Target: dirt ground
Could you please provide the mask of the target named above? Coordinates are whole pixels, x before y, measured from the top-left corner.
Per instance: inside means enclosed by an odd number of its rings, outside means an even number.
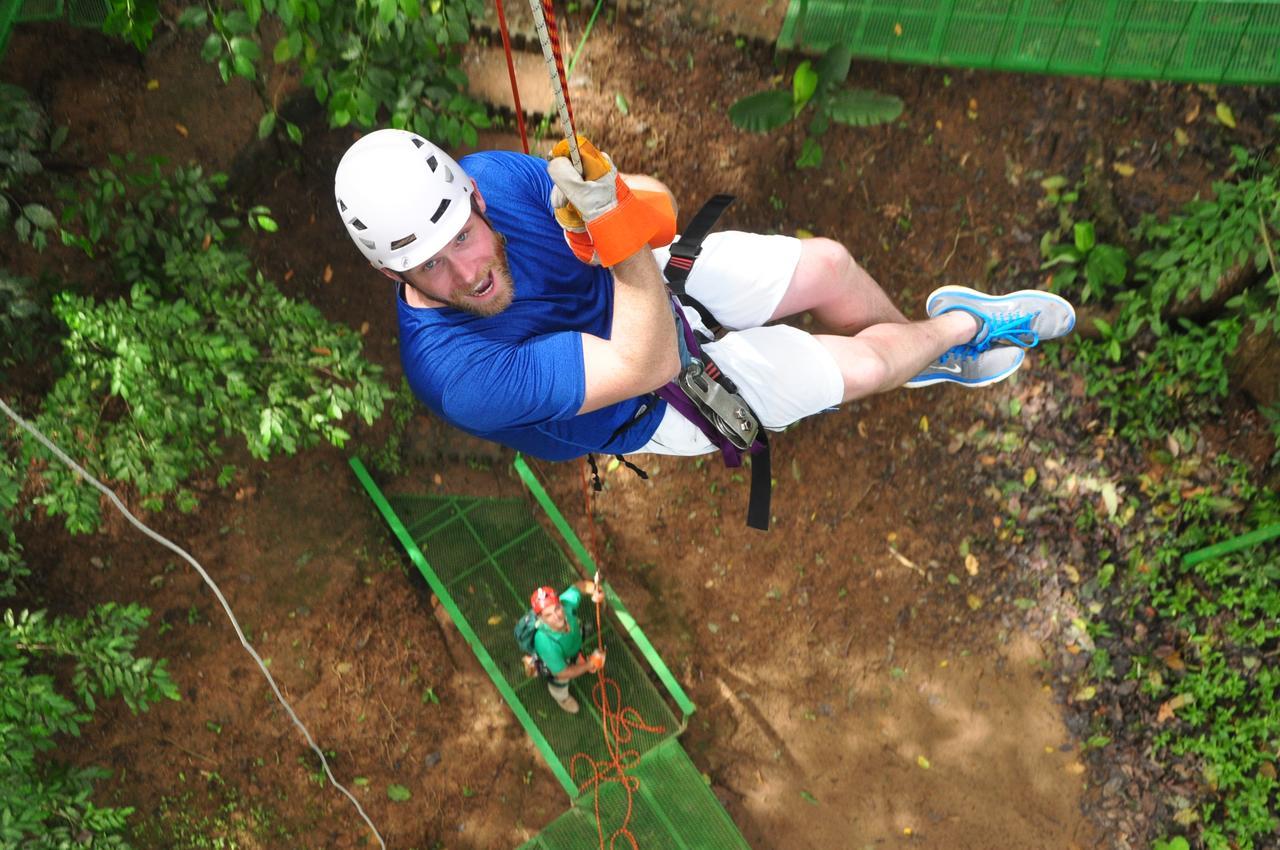
[[[606,574],[699,707],[683,740],[751,846],[784,850],[926,846],[963,850],[1106,847],[1086,808],[1087,773],[1064,722],[1046,650],[1020,630],[1010,591],[1015,567],[989,553],[1000,524],[981,457],[951,436],[1008,415],[1009,402],[1052,390],[1049,366],[1033,354],[1015,380],[983,391],[895,391],[806,422],[774,440],[774,530],[764,535],[742,527],[747,491],[714,461],[644,459],[648,483],[619,468],[595,502]],[[1188,114],[1213,111],[1209,92],[1193,87],[1018,76],[856,63],[850,80],[904,99],[904,117],[890,127],[832,130],[822,169],[796,171],[802,126],[759,137],[735,131],[725,113],[734,98],[788,80],[794,60],[775,66],[771,50],[674,0],[659,0],[596,25],[570,90],[580,125],[627,170],[658,174],[678,192],[686,215],[717,190],[738,195],[726,226],[839,238],[914,318],[935,285],[960,282],[999,292],[1043,284],[1037,245],[1053,214],[1039,209],[1041,177],[1092,169],[1122,184],[1122,219],[1182,202],[1222,173],[1221,125]],[[567,808],[567,800],[455,630],[434,616],[428,589],[407,567],[337,449],[246,468],[228,491],[207,482],[198,512],[154,517],[156,527],[190,550],[214,575],[293,704],[393,848],[514,848]],[[368,847],[374,843],[347,801],[315,778],[316,765],[197,576],[112,518],[101,534],[71,539],[55,522],[37,520],[22,535],[44,605],[71,612],[103,599],[140,600],[155,612],[144,652],[166,657],[184,698],[136,718],[112,706],[70,748],[77,760],[114,767],[106,797],[176,823],[197,818],[242,846]],[[146,56],[53,23],[17,29],[0,73],[34,92],[70,133],[71,169],[103,164],[108,152],[162,155],[232,172],[237,188],[271,207],[282,228],[252,246],[259,267],[290,292],[365,333],[368,355],[400,379],[390,296],[347,243],[332,209],[331,170],[354,133],[310,127],[300,168],[249,156],[260,111],[245,85],[221,85],[189,36],[164,36]],[[422,413],[410,425],[411,486],[420,492],[519,496],[508,452],[464,438]],[[552,495],[585,537],[579,466],[536,464]],[[1260,109],[1249,91],[1224,92],[1244,128]],[[93,272],[70,254],[52,250],[43,259],[71,275]],[[377,443],[382,427],[355,430],[357,442]],[[409,802],[387,799],[390,784],[410,789]],[[519,145],[508,131],[485,138],[485,144]],[[968,539],[977,562],[966,569],[960,545]],[[1174,126],[1189,132],[1188,146],[1173,143]]]

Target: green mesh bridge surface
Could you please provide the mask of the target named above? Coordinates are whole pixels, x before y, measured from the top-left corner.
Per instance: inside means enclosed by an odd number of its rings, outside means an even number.
[[[844,41],[858,58],[1024,72],[1215,83],[1267,84],[1280,82],[1280,0],[791,0],[778,42],[781,47],[820,51]]]
[[[576,716],[565,713],[554,703],[542,679],[526,677],[513,636],[513,625],[527,609],[530,590],[544,584],[563,588],[582,578],[559,543],[540,524],[525,500],[432,496],[383,495],[358,459],[351,459],[353,469],[396,536],[435,593],[572,801],[571,808],[521,848],[544,850],[589,850],[600,845],[599,828],[608,847],[610,835],[625,823],[641,850],[750,850],[677,739],[694,707],[617,596],[605,581],[608,603],[600,631],[608,654],[607,676],[616,682],[623,702],[636,710],[643,722],[618,734],[627,757],[627,775],[637,781],[630,800],[620,781],[593,782],[595,762],[608,762],[600,715],[591,693],[596,677],[574,679],[570,689],[582,708]],[[517,459],[517,469],[588,576],[596,570],[587,553],[523,461]],[[584,608],[584,622],[595,618]]]

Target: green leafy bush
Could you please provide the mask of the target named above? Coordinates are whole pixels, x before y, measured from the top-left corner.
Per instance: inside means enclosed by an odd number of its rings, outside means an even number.
[[[44,171],[39,156],[57,149],[65,138],[66,128],[62,126],[51,134],[45,114],[22,88],[0,82],[0,226],[11,222],[20,240],[41,250],[47,243],[49,233],[56,230],[56,218],[51,210],[31,195],[30,182]]]
[[[1130,274],[1124,274],[1122,251],[1098,242],[1091,223],[1076,223],[1073,244],[1055,246],[1048,237],[1042,244],[1047,267],[1057,265],[1053,286],[1082,302],[1099,302],[1111,312],[1092,319],[1099,338],[1075,340],[1075,366],[1085,374],[1087,388],[1122,435],[1134,440],[1160,436],[1187,420],[1215,414],[1229,389],[1228,364],[1244,330],[1280,332],[1280,282],[1270,244],[1271,234],[1280,233],[1280,181],[1274,164],[1236,148],[1233,172],[1237,179],[1215,183],[1213,200],[1195,200],[1164,220],[1145,216],[1133,234],[1145,247],[1133,260]]]
[[[58,444],[79,449],[80,459],[94,476],[135,487],[147,509],[159,510],[170,493],[178,509],[192,510],[198,502],[188,480],[216,466],[224,437],[242,438],[255,458],[290,454],[324,440],[342,446],[349,436],[342,423],[352,413],[371,423],[391,394],[380,378],[380,369],[362,359],[360,335],[326,320],[314,307],[285,298],[228,240],[239,224],[234,216],[216,216],[213,204],[220,177],[205,179],[197,169],[178,169],[170,179],[155,162],[138,174],[94,171],[82,200],[68,203],[68,224],[83,230],[66,238],[87,251],[109,253],[129,295],[103,302],[66,292],[55,297],[53,311],[68,329],[62,346],[66,369],[50,390],[35,424]],[[43,489],[36,500],[78,532],[97,528],[99,497],[59,463],[42,468]],[[264,207],[252,207],[247,214],[251,226],[274,225]],[[45,451],[29,441],[27,455],[43,459]],[[223,468],[218,477],[224,483],[233,470]]]
[[[72,766],[57,761],[55,753],[59,737],[78,736],[102,700],[119,696],[135,714],[158,700],[180,698],[163,662],[133,654],[149,612],[138,606],[107,603],[90,610],[85,617],[49,617],[45,612],[5,609],[0,626],[0,740],[0,846],[52,850],[74,846],[125,847],[125,821],[132,809],[98,807],[91,799],[94,781],[110,774],[101,768]],[[28,570],[13,530],[20,484],[17,467],[0,454],[0,600],[10,601]]]
[[[828,130],[832,121],[855,126],[868,126],[892,122],[903,112],[903,102],[895,96],[865,90],[841,88],[849,73],[852,55],[848,47],[838,44],[828,49],[815,68],[810,60],[802,61],[793,74],[791,90],[767,90],[750,95],[735,102],[729,109],[729,118],[740,129],[763,133],[779,128],[797,117],[810,105],[814,110],[808,126],[808,132],[796,164],[798,168],[819,167],[823,159],[823,150],[817,138]]]
[[[1280,520],[1280,496],[1251,484],[1242,465],[1236,467],[1222,492],[1207,491],[1184,500],[1169,494],[1177,508],[1169,515],[1168,528],[1178,533],[1163,537],[1152,556],[1139,559],[1144,568],[1134,571],[1138,591],[1133,606],[1149,606],[1156,612],[1153,630],[1176,636],[1182,664],[1169,666],[1148,657],[1135,666],[1130,676],[1142,680],[1145,694],[1167,707],[1174,722],[1153,737],[1153,752],[1157,757],[1178,759],[1198,767],[1204,796],[1199,808],[1202,841],[1211,850],[1262,848],[1280,825],[1280,783],[1277,779],[1277,745],[1280,741],[1280,672],[1270,660],[1280,648],[1280,546],[1260,545],[1186,567],[1181,558],[1187,552],[1234,536],[1249,528]]]
[[[386,121],[395,127],[413,130],[445,146],[476,144],[476,130],[490,125],[484,106],[466,94],[467,79],[460,66],[460,48],[469,41],[469,19],[483,10],[478,0],[388,0],[239,0],[225,6],[210,2],[188,6],[177,18],[181,26],[208,31],[201,52],[206,61],[215,63],[224,82],[238,76],[254,83],[265,106],[258,132],[263,138],[280,129],[295,142],[301,141],[301,128],[279,116],[275,99],[268,96],[262,82],[268,57],[276,65],[294,64],[302,71],[302,82],[327,109],[331,125],[370,127]],[[155,22],[153,0],[139,5],[132,0],[109,0],[109,31],[126,36],[142,50],[149,41]]]

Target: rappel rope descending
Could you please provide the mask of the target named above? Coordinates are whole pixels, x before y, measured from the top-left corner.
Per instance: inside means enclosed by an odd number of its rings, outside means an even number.
[[[633,812],[634,794],[639,787],[639,778],[626,772],[639,764],[640,754],[636,748],[624,748],[630,741],[634,729],[660,735],[666,728],[646,723],[636,708],[623,704],[620,686],[606,675],[603,666],[595,671],[596,682],[592,689],[592,699],[600,714],[602,736],[608,756],[598,759],[580,751],[571,758],[569,768],[580,794],[592,789],[599,850],[613,849],[622,838],[632,850],[640,850],[637,841],[629,828]],[[529,0],[557,111],[569,149],[570,159],[580,175],[584,170],[568,95],[568,84],[551,0]],[[602,786],[616,781],[625,792],[625,812],[619,825],[606,836],[600,807]],[[524,153],[529,153],[502,0],[495,0],[505,51]],[[590,497],[585,463],[582,468],[584,511],[588,519],[590,556],[598,565],[599,559],[590,507]],[[603,602],[596,602],[595,609],[597,651],[603,653]],[[600,573],[598,569],[594,576],[596,588],[602,588]]]
[[[546,65],[556,107],[561,122],[563,133],[568,143],[571,162],[580,174],[584,174],[584,168],[579,148],[568,96],[568,84],[563,62],[555,20],[552,0],[529,0],[531,11]]]
[[[277,700],[284,708],[312,751],[318,756],[328,780],[351,801],[358,813],[373,833],[380,847],[386,850],[386,844],[376,827],[351,792],[336,779],[324,753],[286,699],[261,658],[246,637],[229,604],[217,584],[193,556],[137,519],[114,492],[74,461],[37,428],[24,419],[0,399],[0,409],[19,426],[30,434],[64,464],[107,497],[123,516],[146,536],[170,550],[189,563],[209,587],[220,604],[245,650],[252,658],[266,679]]]
[[[585,753],[576,753],[570,761],[570,773],[578,784],[579,793],[593,790],[593,804],[600,850],[613,849],[621,837],[634,850],[640,849],[629,827],[633,812],[633,797],[639,786],[639,778],[626,772],[639,764],[640,752],[634,748],[623,748],[631,739],[634,729],[656,734],[663,734],[666,727],[648,724],[636,708],[623,704],[620,686],[606,675],[602,667],[596,671],[597,680],[592,689],[593,702],[599,710],[603,738],[607,753],[607,758],[596,759]],[[600,805],[602,785],[616,781],[625,791],[625,812],[619,825],[606,838]],[[595,527],[590,508],[591,491],[584,466],[582,470],[584,509],[588,522],[588,539],[589,555],[598,565],[599,561]],[[596,602],[595,610],[597,650],[603,654],[603,602]],[[602,588],[599,569],[594,576],[596,588]],[[579,768],[588,770],[585,778],[579,779]]]

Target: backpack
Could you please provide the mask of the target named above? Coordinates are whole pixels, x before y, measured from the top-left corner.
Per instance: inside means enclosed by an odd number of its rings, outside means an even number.
[[[517,622],[513,630],[516,643],[523,655],[523,661],[526,675],[533,676],[549,676],[550,672],[535,651],[535,635],[540,623],[539,616],[530,608]]]

